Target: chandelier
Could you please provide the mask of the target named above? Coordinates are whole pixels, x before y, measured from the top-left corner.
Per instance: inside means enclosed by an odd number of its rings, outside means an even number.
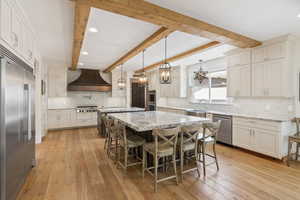
[[[164,63],[160,66],[159,71],[160,83],[163,84],[171,84],[171,66],[167,61],[167,37],[165,37],[165,54]]]
[[[122,78],[118,79],[117,84],[119,89],[122,90],[125,88],[126,84],[126,82],[124,78],[123,77],[123,62],[121,65],[121,77]]]
[[[199,60],[199,64],[200,66],[199,71],[193,73],[195,74],[194,76],[194,80],[198,80],[200,84],[205,80],[209,78],[207,76],[208,72],[203,70],[202,66],[203,62],[202,60]]]

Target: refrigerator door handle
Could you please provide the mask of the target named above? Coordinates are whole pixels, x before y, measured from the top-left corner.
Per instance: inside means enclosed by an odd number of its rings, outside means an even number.
[[[32,133],[31,120],[31,88],[30,84],[24,84],[24,89],[26,92],[26,104],[28,104],[24,106],[26,106],[26,111],[27,117],[26,115],[27,121],[27,129],[28,133],[27,134],[27,139],[29,143],[32,137]]]

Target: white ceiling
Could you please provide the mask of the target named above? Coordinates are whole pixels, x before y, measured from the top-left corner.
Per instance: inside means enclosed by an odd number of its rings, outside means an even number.
[[[300,0],[183,0],[145,0],[147,1],[172,10],[224,28],[258,40],[262,41],[290,33],[300,34],[300,18],[296,18],[298,14],[300,14]]]
[[[249,1],[241,0],[211,0],[207,1],[201,0],[148,0],[148,1],[173,10],[225,28],[261,41],[289,33],[300,34],[300,18],[296,18],[300,11],[300,0],[253,0]],[[159,28],[158,26],[126,17],[110,13],[102,10],[92,9],[91,17],[87,27],[94,26],[99,28],[99,33],[87,33],[84,41],[83,48],[89,52],[89,56],[80,56],[80,62],[84,62],[86,67],[90,67],[103,69],[115,61],[129,50],[145,39]],[[38,34],[38,43],[43,57],[47,60],[63,62],[70,66],[71,61],[73,32],[74,10],[74,3],[69,0],[18,0],[25,10]],[[171,56],[207,42],[210,40],[178,32],[169,35],[168,44],[168,55]],[[222,56],[225,51],[233,47],[226,45],[178,61],[172,64],[191,64],[196,62],[200,59],[206,60],[217,57]],[[163,55],[163,42],[161,41],[146,50],[145,58],[146,66],[162,59]],[[141,55],[138,55],[127,62],[125,65],[127,69],[136,69],[141,67]]]
[[[84,66],[77,66],[80,68],[93,68],[103,70],[113,63],[119,58],[144,40],[161,27],[138,20],[124,16],[97,9],[92,9],[90,15],[87,27],[87,29],[83,45],[82,51],[87,51],[89,55],[80,55],[79,62],[84,64]],[[168,54],[168,58],[183,52],[210,42],[208,39],[176,31],[168,36],[167,44]],[[149,65],[162,60],[164,57],[164,40],[161,40],[145,50],[145,66]],[[139,54],[131,59],[124,64],[124,68],[127,70],[134,70],[142,68],[142,53]],[[214,51],[215,53],[206,54],[205,58],[215,58],[215,56],[223,56],[223,52],[233,47],[226,45],[222,48],[218,48]],[[198,61],[201,54],[196,55],[171,64],[192,64]],[[96,28],[100,31],[97,33],[92,33],[87,30],[92,27]]]

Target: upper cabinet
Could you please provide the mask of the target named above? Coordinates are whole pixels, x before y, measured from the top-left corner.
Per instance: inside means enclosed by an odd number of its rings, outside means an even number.
[[[160,95],[161,97],[165,97],[182,98],[187,97],[187,80],[186,67],[184,66],[175,66],[177,67],[172,67],[171,78],[171,84],[160,84]],[[156,76],[159,77],[159,76],[160,75]]]
[[[0,0],[0,43],[11,51],[21,59],[33,68],[34,68],[34,64],[36,57],[35,53],[39,54],[34,48],[36,47],[35,40],[35,35],[33,30],[23,10],[20,6],[16,0]]]
[[[287,58],[287,49],[288,43],[286,42],[280,42],[275,44],[264,46],[258,47],[253,49],[253,53],[252,62],[255,63],[265,62],[271,60]]]
[[[263,45],[252,49],[242,50],[242,52],[238,51],[227,56],[228,74],[228,96],[235,97],[249,96],[258,97],[289,98],[293,96],[293,90],[292,86],[293,80],[292,71],[294,63],[293,60],[293,51],[294,47],[292,38],[285,38],[277,39],[277,41],[270,41]]]
[[[227,95],[231,97],[246,97],[251,96],[251,64],[250,66],[251,60],[251,51],[252,50],[248,49],[237,53],[238,54],[231,55],[227,57],[227,63],[228,67],[227,74],[228,78],[227,91]]]

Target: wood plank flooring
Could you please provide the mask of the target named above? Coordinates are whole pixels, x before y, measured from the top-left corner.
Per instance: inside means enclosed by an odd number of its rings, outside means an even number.
[[[262,158],[239,150],[234,148],[230,148],[222,145],[218,145],[217,150],[219,156],[220,170],[218,173],[214,165],[209,166],[207,170],[207,176],[205,179],[202,174],[199,180],[194,172],[185,175],[183,182],[177,186],[173,180],[158,184],[158,193],[153,193],[153,183],[152,178],[148,174],[143,181],[141,174],[140,166],[135,167],[128,170],[126,175],[123,170],[117,168],[112,161],[108,159],[103,149],[104,139],[97,137],[97,131],[95,128],[80,129],[57,131],[50,132],[42,144],[38,145],[37,150],[37,167],[33,169],[26,182],[17,200],[207,200],[225,200],[229,199],[250,200],[256,200],[260,199],[271,200],[291,200],[300,199],[300,165],[295,163],[290,168],[278,161]]]

